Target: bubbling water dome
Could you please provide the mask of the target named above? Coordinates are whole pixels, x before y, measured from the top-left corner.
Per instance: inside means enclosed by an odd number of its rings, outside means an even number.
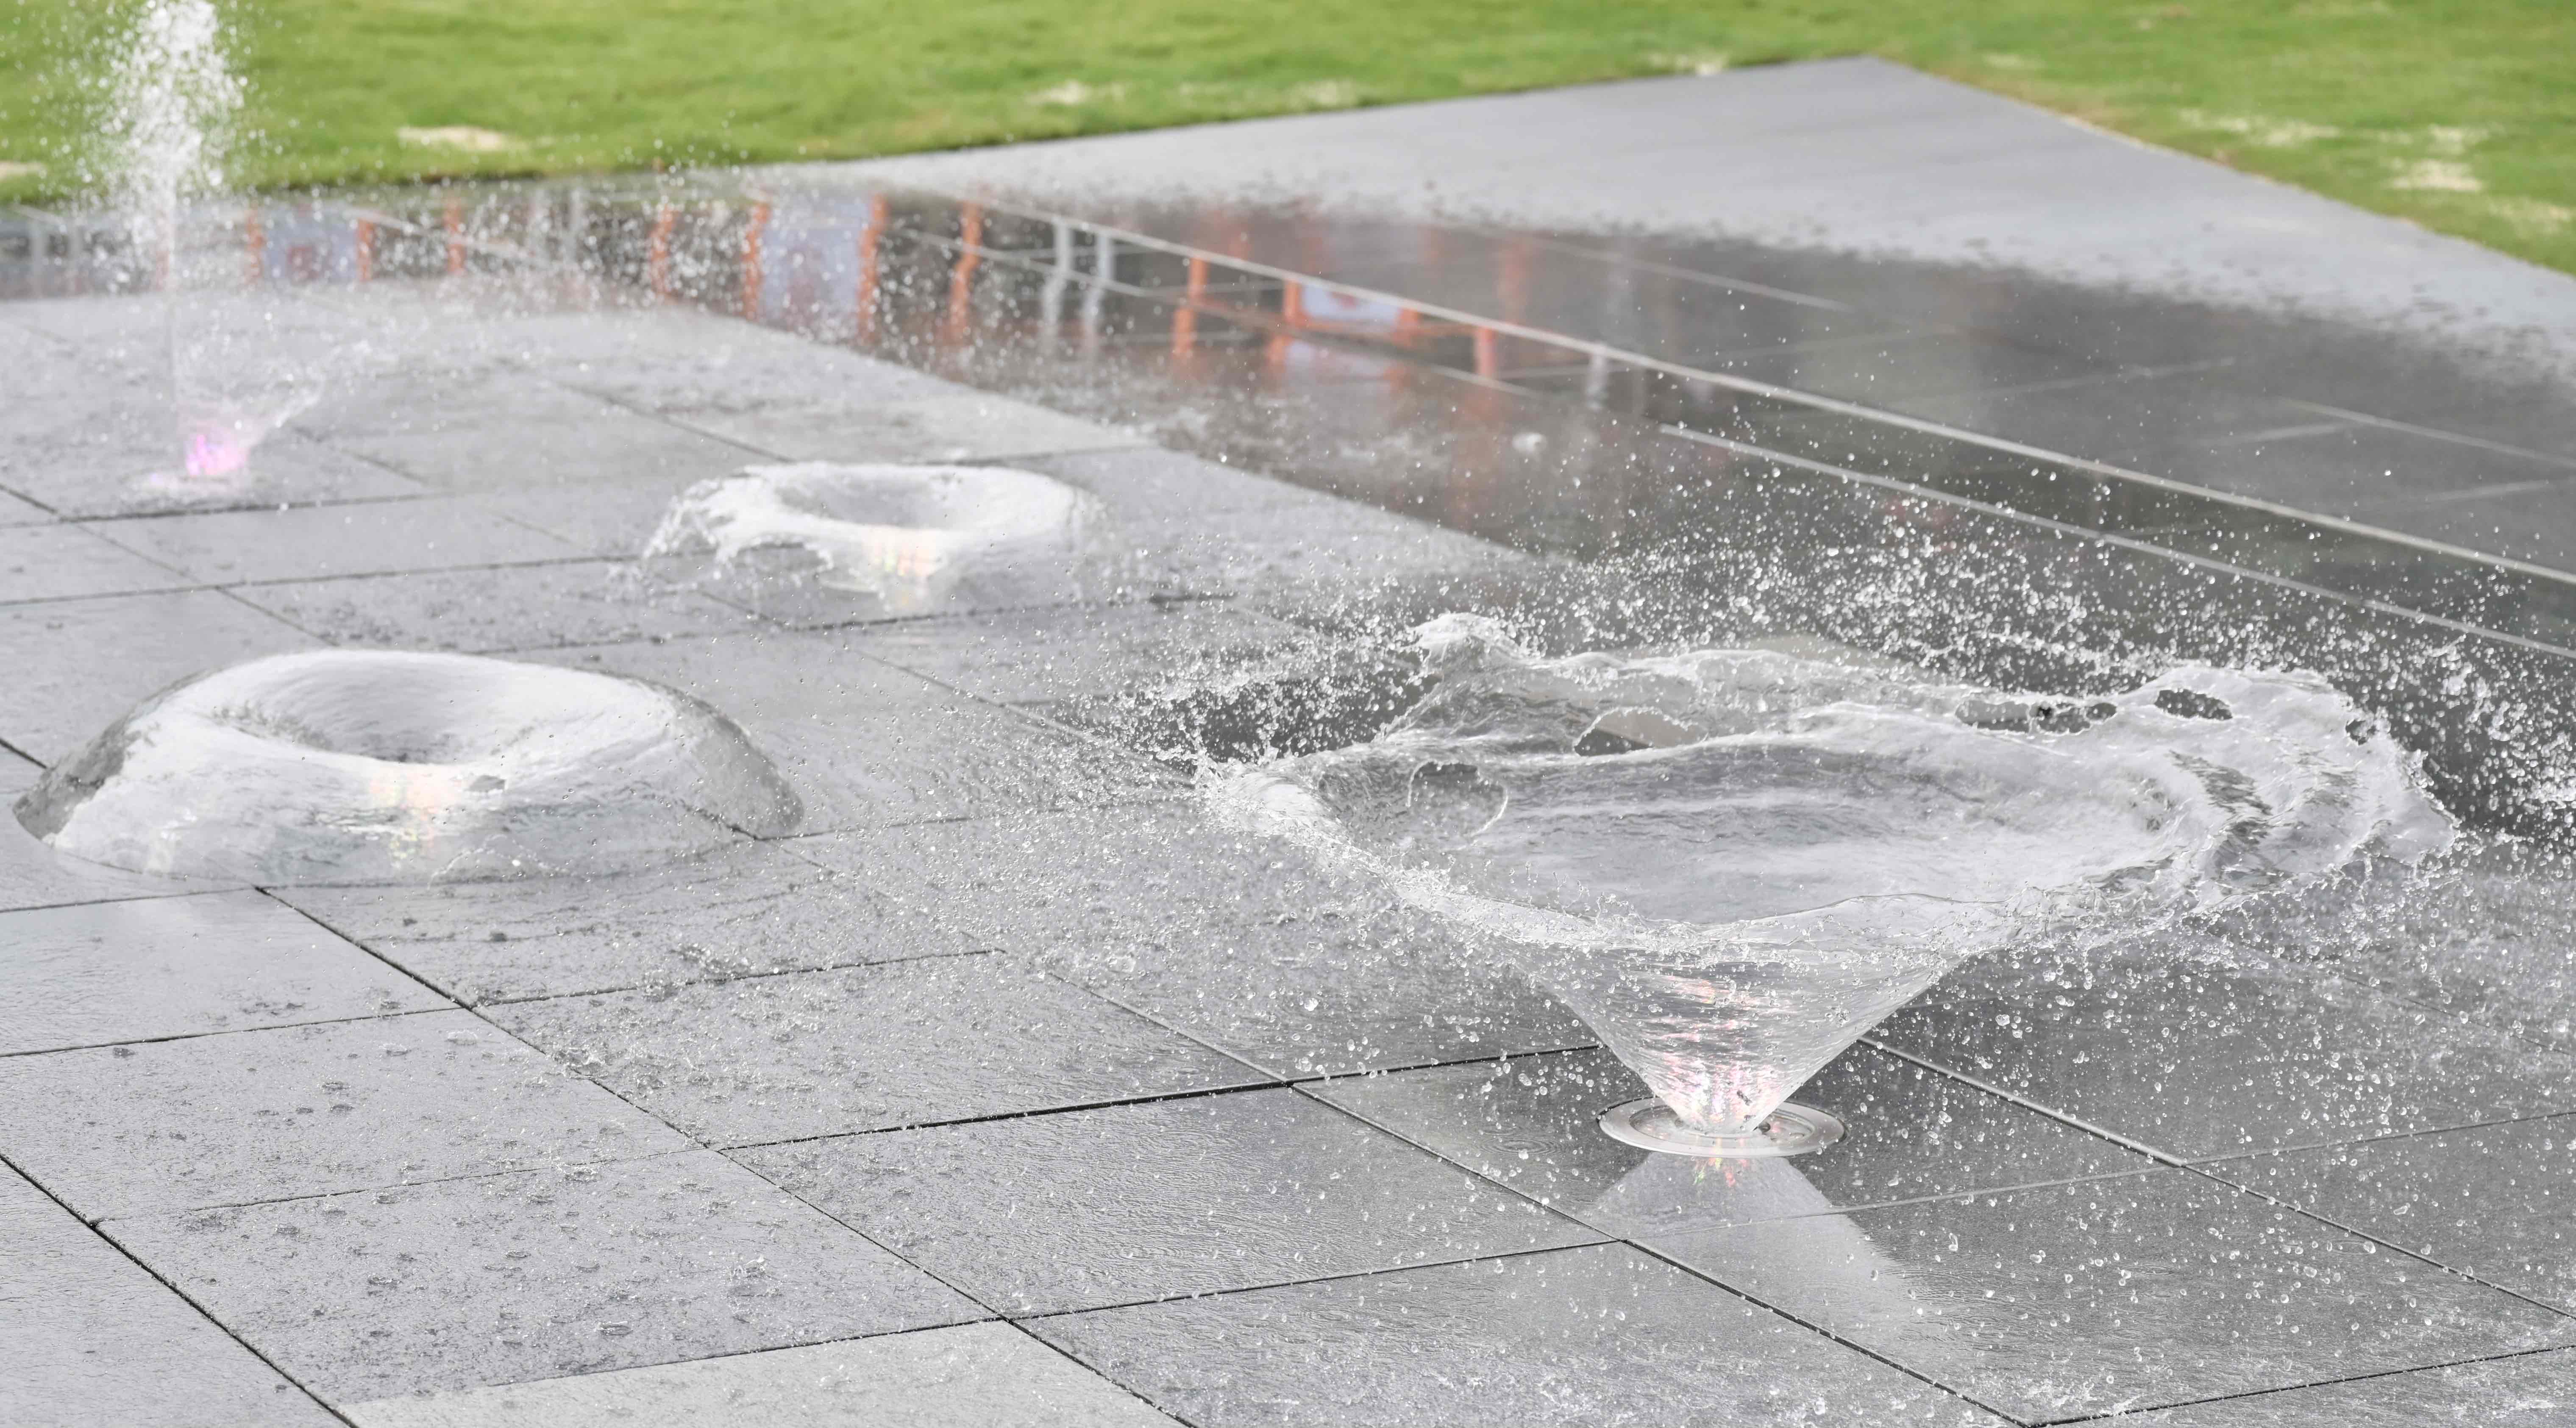
[[[1788,1154],[1833,1139],[1838,1121],[1784,1099],[1828,1060],[1966,958],[2043,937],[2099,938],[2340,873],[2368,857],[2412,863],[2450,843],[2452,823],[2417,787],[2414,760],[2324,682],[2304,676],[2183,667],[2126,695],[2086,702],[2022,695],[1756,649],[1538,659],[1484,617],[1448,614],[1413,631],[1433,689],[1370,742],[1257,766],[1209,781],[1208,794],[1230,816],[1382,877],[1401,897],[1490,939],[1584,1018],[1656,1095],[1605,1115],[1605,1130],[1637,1145],[1698,1155]]]
[[[643,553],[646,569],[666,580],[716,584],[767,614],[812,614],[815,600],[890,615],[1054,601],[1077,595],[1084,563],[1106,519],[1096,497],[1043,475],[1007,467],[805,464],[754,467],[691,487],[672,504]]]
[[[43,777],[15,806],[21,824],[64,854],[137,871],[278,885],[468,880],[625,870],[674,859],[746,837],[792,832],[802,810],[786,782],[733,722],[690,696],[636,679],[464,655],[367,651],[326,651],[266,657],[184,681],[145,701]]]

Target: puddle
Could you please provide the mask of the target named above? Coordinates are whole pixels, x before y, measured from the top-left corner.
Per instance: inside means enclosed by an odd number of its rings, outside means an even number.
[[[1750,1135],[1795,1087],[1870,1027],[1964,960],[2017,943],[2130,935],[2159,921],[2328,878],[2367,858],[2411,863],[2450,844],[2451,820],[2416,788],[2415,761],[2332,688],[2303,676],[2184,667],[2125,695],[2074,701],[1928,680],[1898,668],[1856,668],[1769,649],[1709,649],[1662,656],[1534,657],[1484,616],[1446,615],[1414,631],[1433,689],[1373,740],[1212,777],[1208,794],[1228,815],[1379,875],[1403,899],[1489,937],[1580,1015],[1687,1125],[1718,1134]]]
[[[144,702],[46,775],[15,807],[22,824],[64,854],[130,870],[277,885],[495,879],[636,869],[796,825],[802,810],[782,776],[729,719],[683,693],[611,675],[453,654],[333,651],[267,657],[187,680]]]
[[[661,580],[703,586],[771,615],[903,615],[1057,602],[1075,598],[1107,522],[1097,498],[1045,475],[1005,468],[807,463],[757,467],[693,486],[674,502],[643,552],[646,569]]]

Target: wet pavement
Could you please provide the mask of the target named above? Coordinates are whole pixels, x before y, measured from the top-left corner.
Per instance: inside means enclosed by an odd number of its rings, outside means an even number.
[[[2449,550],[2436,496],[2477,512],[2562,468],[2548,410],[2424,433],[2296,406],[2323,389],[2265,385],[2321,325],[2073,323],[2073,345],[2015,329],[2089,311],[2046,280],[1976,279],[1998,319],[1941,330],[1816,279],[1968,279],[1726,246],[1329,222],[1290,212],[1059,216],[829,185],[797,195],[530,192],[267,217],[274,330],[354,354],[230,488],[135,484],[161,458],[153,299],[21,294],[0,327],[49,395],[0,410],[0,793],[12,798],[141,698],[217,664],[322,646],[454,649],[659,681],[723,710],[797,789],[801,822],[673,865],[587,879],[263,889],[84,865],[0,824],[0,1215],[21,1252],[0,1261],[0,1414],[15,1422],[738,1423],[2051,1423],[2560,1422],[2576,1407],[2576,1300],[2560,1202],[2576,1077],[2564,1034],[2562,885],[2505,869],[2521,917],[2241,931],[2223,961],[2147,946],[1972,965],[1843,1054],[1800,1094],[1849,1121],[1844,1141],[1798,1160],[1686,1160],[1626,1147],[1593,1122],[1640,1087],[1560,1005],[1382,886],[1207,819],[1171,743],[1272,740],[1359,716],[1299,680],[1415,617],[1465,605],[1516,611],[1571,643],[1750,638],[2071,688],[2123,687],[2178,656],[2325,666],[2439,753],[2438,786],[2487,827],[2552,817],[2570,599],[2553,527]],[[786,460],[1012,463],[1096,498],[1111,549],[1083,600],[876,620],[645,581],[634,557],[692,482]],[[2225,341],[2244,370],[2179,371]]]

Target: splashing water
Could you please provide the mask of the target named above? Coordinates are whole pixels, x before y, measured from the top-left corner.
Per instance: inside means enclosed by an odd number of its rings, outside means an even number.
[[[326,651],[266,657],[185,681],[146,701],[46,774],[16,805],[21,823],[62,853],[143,872],[285,884],[447,881],[625,870],[686,856],[751,835],[790,832],[802,813],[792,789],[734,724],[696,699],[640,680],[463,655],[372,651]]]
[[[2414,761],[2328,685],[2309,677],[2185,667],[2123,696],[2086,703],[2021,695],[1755,649],[1537,659],[1485,617],[1448,614],[1413,632],[1435,686],[1373,741],[1211,778],[1206,791],[1226,815],[1382,876],[1404,899],[1496,940],[1530,976],[1572,1005],[1688,1126],[1718,1135],[1750,1135],[1808,1075],[1963,959],[2039,938],[2101,938],[2333,876],[2366,857],[2411,863],[2450,844],[2451,821],[2417,789]]]
[[[211,485],[227,490],[244,485],[254,450],[271,432],[314,402],[316,374],[305,361],[280,365],[274,355],[248,350],[264,324],[207,300],[240,284],[241,259],[230,226],[207,209],[226,189],[225,161],[246,91],[226,56],[224,22],[212,0],[153,0],[139,8],[110,69],[111,114],[106,133],[111,197],[148,272],[137,275],[163,292],[171,409],[176,428],[176,471],[146,474],[139,484],[154,491],[186,493]]]
[[[1004,468],[805,464],[755,467],[691,487],[672,504],[643,553],[648,568],[663,579],[732,581],[764,613],[791,613],[817,589],[890,615],[1061,599],[1077,594],[1082,562],[1106,518],[1095,497],[1044,475]]]

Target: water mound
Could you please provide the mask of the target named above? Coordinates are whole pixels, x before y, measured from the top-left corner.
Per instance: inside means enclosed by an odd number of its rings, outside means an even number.
[[[2451,823],[2416,787],[2414,761],[2328,685],[2308,677],[2184,667],[2124,696],[2082,701],[2022,695],[1757,649],[1536,659],[1482,617],[1447,615],[1414,631],[1433,688],[1370,742],[1260,765],[1210,782],[1209,795],[1233,817],[1379,874],[1406,900],[1489,936],[1586,1019],[1688,1128],[1717,1137],[1752,1136],[1798,1083],[1962,959],[2039,937],[2101,937],[2334,875],[2373,856],[2412,862],[2449,844]]]
[[[1004,468],[809,464],[753,467],[693,486],[674,501],[643,553],[647,569],[662,580],[714,584],[766,613],[785,616],[909,614],[1054,602],[1074,598],[1106,519],[1097,498],[1044,475]]]
[[[789,832],[802,814],[796,796],[735,724],[693,698],[649,683],[602,674],[453,654],[331,651],[265,657],[182,682],[145,701],[50,772],[15,805],[21,823],[62,853],[136,871],[245,880],[267,885],[488,879],[629,869],[683,856],[752,834]]]

